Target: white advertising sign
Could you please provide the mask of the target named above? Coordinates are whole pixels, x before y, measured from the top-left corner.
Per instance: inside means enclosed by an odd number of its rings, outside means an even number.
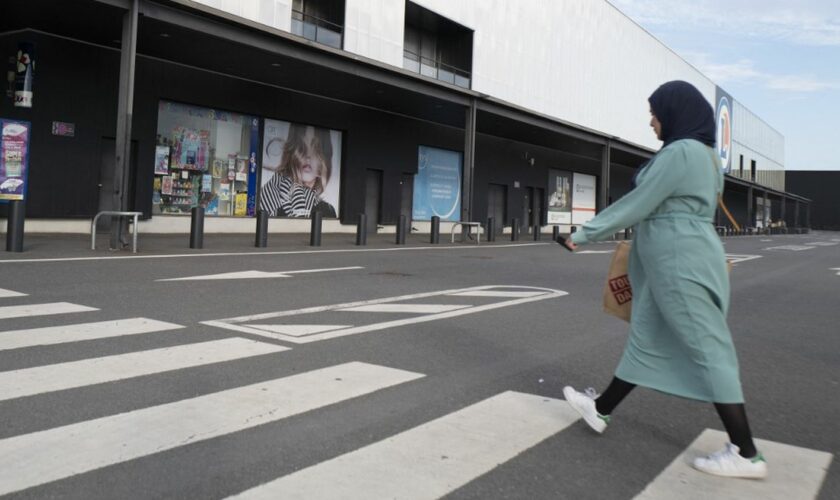
[[[583,224],[593,218],[596,212],[596,177],[584,174],[574,173],[573,178],[572,213],[572,224]]]

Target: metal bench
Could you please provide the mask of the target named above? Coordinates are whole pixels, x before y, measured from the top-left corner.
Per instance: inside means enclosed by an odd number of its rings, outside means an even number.
[[[468,230],[471,230],[474,226],[476,229],[476,245],[480,244],[480,235],[481,223],[477,222],[454,222],[451,228],[451,243],[455,243],[455,230],[457,226],[467,227]]]
[[[91,249],[96,250],[96,224],[100,216],[104,215],[115,216],[122,216],[133,217],[132,240],[132,253],[137,253],[137,233],[138,217],[142,215],[142,212],[126,211],[102,211],[97,213],[93,219],[91,225]]]

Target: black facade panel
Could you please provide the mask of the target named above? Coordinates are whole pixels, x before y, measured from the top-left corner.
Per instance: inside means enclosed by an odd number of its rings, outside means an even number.
[[[810,211],[810,227],[814,229],[835,230],[840,230],[840,193],[840,171],[787,171],[785,177],[786,187],[788,191],[812,200]],[[805,221],[805,205],[800,205],[800,218]]]

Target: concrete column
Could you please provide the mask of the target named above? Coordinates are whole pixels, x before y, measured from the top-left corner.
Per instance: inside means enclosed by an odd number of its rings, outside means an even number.
[[[472,99],[470,105],[466,111],[465,135],[464,150],[464,162],[462,188],[462,198],[461,202],[462,208],[461,221],[472,221],[474,215],[473,211],[474,185],[473,187],[475,166],[474,161],[475,155],[476,123],[477,111],[475,99]]]

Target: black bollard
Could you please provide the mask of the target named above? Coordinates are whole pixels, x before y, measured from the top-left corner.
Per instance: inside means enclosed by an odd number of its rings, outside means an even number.
[[[517,218],[513,218],[511,222],[511,241],[518,241],[519,239],[519,221]]]
[[[396,245],[404,245],[406,236],[406,215],[399,215],[396,231]]]
[[[190,248],[199,249],[203,248],[204,218],[204,208],[199,206],[195,206],[191,210]]]
[[[538,242],[541,238],[541,227],[538,223],[533,226],[533,240]]]
[[[310,246],[321,246],[322,213],[316,212],[311,214],[311,225],[310,242]]]
[[[25,205],[23,200],[12,200],[9,204],[8,218],[7,222],[6,251],[13,252],[23,252],[24,227],[25,219]]]
[[[556,241],[560,234],[559,226],[557,225],[553,225],[552,228],[552,240]]]
[[[367,219],[366,214],[359,214],[359,217],[357,225],[356,240],[356,246],[366,246],[366,240],[367,232],[366,228],[367,224]]]
[[[255,246],[259,248],[263,248],[267,246],[267,236],[269,213],[263,210],[258,210],[256,216],[256,229]]]
[[[570,233],[575,233],[577,230],[577,226],[571,226]]]
[[[493,217],[488,217],[487,222],[487,226],[486,242],[496,242],[496,237],[495,218]]]
[[[433,216],[431,219],[431,223],[430,244],[439,244],[440,230],[440,216]]]
[[[624,233],[624,239],[627,240],[631,239],[630,237],[631,233],[631,229],[629,228],[625,228]]]

